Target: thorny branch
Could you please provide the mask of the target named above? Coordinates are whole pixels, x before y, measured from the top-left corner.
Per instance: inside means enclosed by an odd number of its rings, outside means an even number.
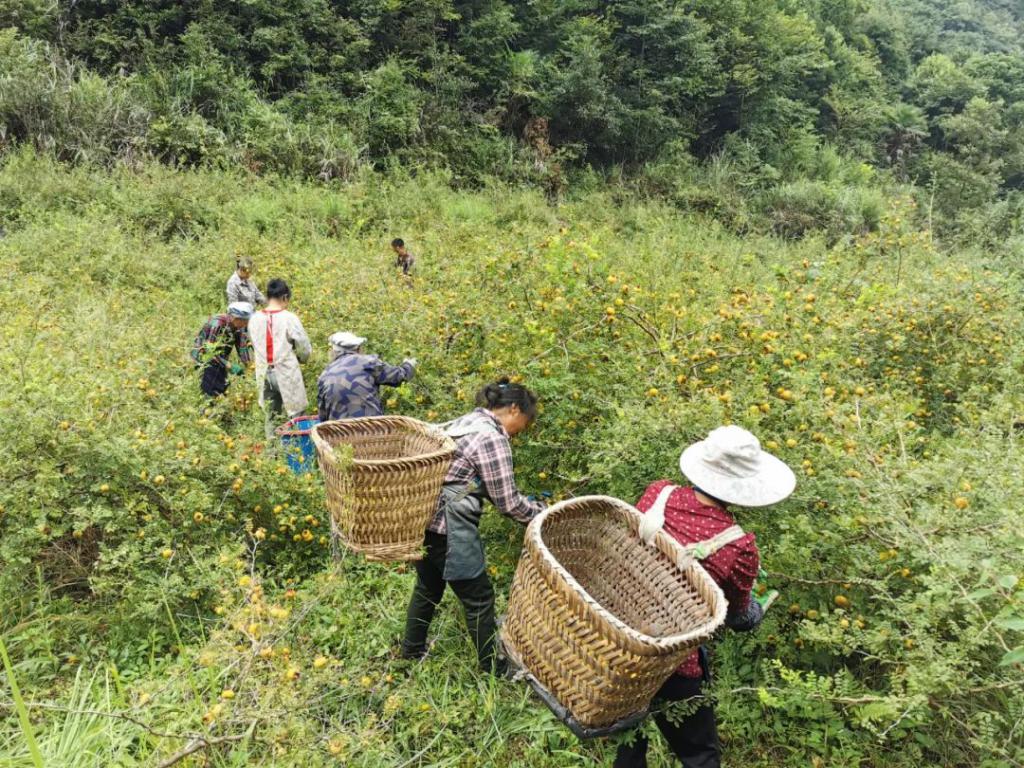
[[[168,768],[189,756],[203,749],[221,744],[239,741],[247,737],[247,734],[236,734],[208,739],[200,737],[196,738],[180,751],[172,755],[157,765],[157,768]]]

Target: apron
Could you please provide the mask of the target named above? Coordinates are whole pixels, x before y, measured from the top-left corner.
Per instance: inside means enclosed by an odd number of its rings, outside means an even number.
[[[280,392],[285,412],[290,417],[305,411],[308,401],[299,362],[288,336],[293,324],[294,315],[285,310],[270,312],[264,310],[254,314],[249,326],[249,332],[254,348],[272,350],[274,358],[273,366],[275,381]],[[268,367],[265,356],[256,355],[256,377],[258,401],[260,406],[264,407],[264,382],[267,375]]]
[[[439,504],[443,506],[446,521],[447,543],[446,557],[443,578],[447,581],[474,579],[484,572],[486,565],[483,545],[479,532],[479,526],[483,511],[484,494],[477,478],[467,484],[451,483],[443,485]],[[480,423],[464,427],[445,429],[446,434],[454,439],[489,431],[496,431],[493,426]]]

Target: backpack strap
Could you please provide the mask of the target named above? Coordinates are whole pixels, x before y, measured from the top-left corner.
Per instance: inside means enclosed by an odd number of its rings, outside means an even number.
[[[670,496],[679,486],[668,484],[660,491],[655,501],[641,519],[639,527],[639,535],[646,544],[653,545],[654,538],[658,531],[662,530],[665,522],[665,509]]]
[[[646,544],[652,545],[657,532],[663,529],[665,521],[665,511],[669,498],[678,487],[674,485],[666,485],[659,493],[655,501],[641,519],[639,527],[639,535]],[[747,535],[739,525],[733,525],[709,539],[683,546],[685,550],[693,557],[699,560],[705,559],[728,545]]]
[[[736,524],[716,534],[713,538],[687,545],[684,548],[692,554],[696,559],[701,560],[710,556],[728,545],[742,538],[746,535],[742,528]]]

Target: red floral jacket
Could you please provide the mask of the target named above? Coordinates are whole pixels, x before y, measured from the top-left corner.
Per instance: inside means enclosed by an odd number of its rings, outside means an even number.
[[[738,630],[751,630],[761,619],[760,607],[752,598],[751,591],[759,570],[759,554],[754,535],[749,533],[701,561],[704,568],[722,590],[728,603],[727,625]],[[701,504],[691,487],[679,487],[670,496],[666,505],[664,531],[683,545],[691,544],[706,540],[735,525],[735,520],[726,510]],[[653,505],[662,489],[671,483],[667,479],[651,483],[635,506],[645,514]],[[696,651],[677,668],[677,674],[689,678],[703,677],[698,655]]]

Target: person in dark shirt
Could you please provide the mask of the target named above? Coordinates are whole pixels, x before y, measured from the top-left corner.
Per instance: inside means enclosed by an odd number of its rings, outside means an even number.
[[[410,276],[414,264],[416,260],[414,256],[407,248],[402,238],[396,238],[391,241],[391,246],[396,255],[395,267],[401,269],[403,276]]]
[[[332,359],[318,380],[318,409],[321,422],[332,420],[384,415],[379,391],[381,386],[398,386],[413,377],[417,363],[414,358],[408,358],[396,366],[387,364],[377,356],[363,353],[362,347],[366,340],[349,332],[334,333],[328,340],[332,351]]]
[[[244,367],[252,362],[253,351],[246,327],[253,310],[249,302],[232,302],[226,313],[215,316],[205,323],[194,341],[191,356],[197,368],[201,370],[200,389],[209,397],[216,397],[224,394],[228,389],[228,373],[242,374]],[[229,367],[229,359],[232,348],[237,352],[238,362]]]

